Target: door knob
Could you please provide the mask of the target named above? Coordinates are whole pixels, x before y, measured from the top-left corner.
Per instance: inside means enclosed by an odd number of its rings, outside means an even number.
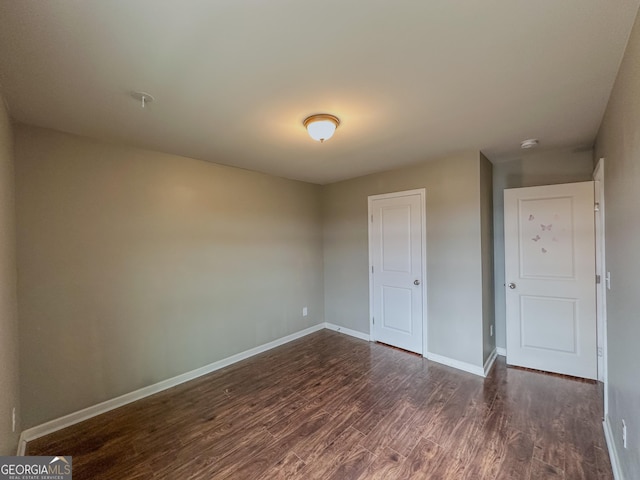
[[[510,289],[514,289],[516,288],[516,284],[512,282],[513,283],[509,283],[508,286]]]
[[[420,285],[420,280],[416,279],[413,283],[417,286]]]

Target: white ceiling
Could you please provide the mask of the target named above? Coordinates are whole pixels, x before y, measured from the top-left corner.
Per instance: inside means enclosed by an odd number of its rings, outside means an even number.
[[[0,0],[0,83],[13,117],[21,122],[318,183],[326,183],[425,160],[465,149],[480,149],[495,162],[518,154],[520,141],[535,136],[546,149],[593,144],[640,0],[323,0],[173,0]],[[337,114],[343,122],[333,138],[325,144],[314,143],[306,134],[301,121],[311,113]],[[128,94],[133,90],[147,90],[157,99],[144,110]]]

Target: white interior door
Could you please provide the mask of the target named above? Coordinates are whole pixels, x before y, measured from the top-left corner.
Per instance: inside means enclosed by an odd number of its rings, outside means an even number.
[[[594,182],[578,183],[504,190],[505,226],[505,260],[507,335],[507,364],[593,379],[597,378],[596,307],[595,297]]]
[[[369,197],[370,225],[370,237],[372,329],[372,339],[418,353],[423,354],[423,319],[425,290],[423,282],[424,274],[425,241],[424,224],[424,190],[420,190]]]

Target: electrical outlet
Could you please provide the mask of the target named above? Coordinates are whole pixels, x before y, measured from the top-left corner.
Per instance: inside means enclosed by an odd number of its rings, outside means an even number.
[[[306,317],[308,314],[308,309],[307,307],[303,307],[302,314],[302,315]]]
[[[494,329],[493,325],[490,325],[490,335],[492,338],[494,331]]]
[[[17,408],[13,407],[12,412],[12,432],[15,432],[16,428],[16,409]]]
[[[627,448],[627,428],[626,423],[624,419],[622,419],[622,432],[623,446],[626,450]]]

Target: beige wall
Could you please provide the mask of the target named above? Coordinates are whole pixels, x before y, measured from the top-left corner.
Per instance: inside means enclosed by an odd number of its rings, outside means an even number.
[[[494,240],[494,250],[496,346],[506,348],[506,331],[504,249],[504,188],[513,188],[568,183],[587,181],[592,180],[593,166],[593,153],[591,149],[575,152],[571,150],[555,150],[528,154],[522,157],[505,162],[495,164],[493,168]]]
[[[12,129],[2,96],[0,94],[0,455],[15,455],[20,427],[19,422],[16,427],[16,433],[12,432],[12,410],[15,406],[19,418],[20,408],[19,393],[18,349],[18,337],[16,287],[15,219],[14,184],[14,161]]]
[[[495,328],[494,324],[495,318],[494,273],[494,245],[493,222],[493,167],[491,163],[484,155],[480,153],[480,199],[481,233],[482,275],[482,300],[483,338],[483,361],[487,360],[495,349]],[[494,331],[493,336],[490,332],[493,325]]]
[[[611,290],[607,292],[609,417],[613,432],[614,441],[625,479],[640,479],[640,356],[638,346],[640,339],[640,112],[640,17],[637,17],[596,142],[596,158],[605,157],[606,269],[611,272]],[[622,419],[626,420],[628,432],[628,449],[622,447]]]
[[[187,158],[104,143],[34,127],[16,126],[15,134],[21,364],[21,390],[26,428],[191,370],[323,322],[322,248],[320,187]],[[309,307],[309,317],[301,316],[304,306]]]
[[[428,326],[428,348],[430,352],[475,365],[483,365],[482,330],[482,286],[479,152],[475,151],[425,163],[417,166],[379,173],[329,185],[323,187],[325,311],[326,321],[365,333],[369,332],[368,249],[367,196],[426,187]]]

